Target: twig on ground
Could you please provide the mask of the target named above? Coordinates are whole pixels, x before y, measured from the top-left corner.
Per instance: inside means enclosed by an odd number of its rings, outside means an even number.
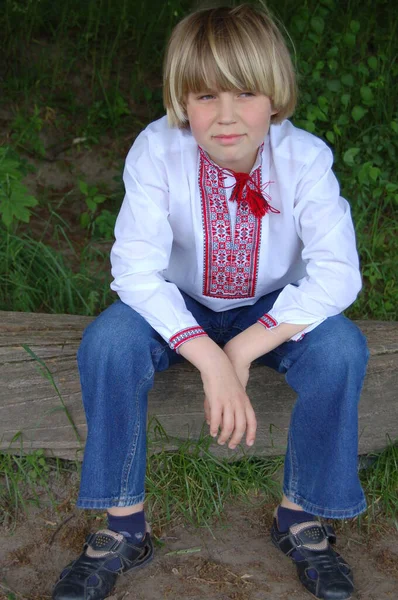
[[[54,541],[56,536],[62,528],[65,525],[72,519],[76,516],[73,514],[72,514],[61,522],[61,523],[54,532],[50,540],[49,545],[50,546],[52,545]]]

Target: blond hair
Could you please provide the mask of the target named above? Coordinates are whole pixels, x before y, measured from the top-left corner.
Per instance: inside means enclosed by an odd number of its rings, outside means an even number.
[[[296,81],[290,55],[282,35],[266,10],[255,8],[247,3],[236,7],[222,7],[199,10],[189,15],[177,24],[172,33],[166,51],[163,69],[163,100],[167,113],[169,125],[173,127],[185,128],[189,126],[186,113],[186,100],[188,92],[197,93],[207,90],[229,91],[234,89],[265,94],[271,99],[273,109],[279,112],[272,117],[271,122],[277,123],[292,115],[296,102]]]

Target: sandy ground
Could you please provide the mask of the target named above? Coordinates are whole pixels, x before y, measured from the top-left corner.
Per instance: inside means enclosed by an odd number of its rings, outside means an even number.
[[[155,600],[173,598],[196,600],[204,598],[208,600],[304,600],[312,596],[301,587],[293,564],[272,545],[269,535],[273,506],[269,504],[252,508],[241,502],[236,502],[226,509],[224,522],[217,522],[210,528],[199,529],[181,524],[160,531],[154,530],[160,541],[156,546],[154,561],[141,570],[120,577],[110,600]],[[81,511],[74,508],[74,502],[76,481],[65,480],[58,490],[58,508],[44,507],[30,509],[28,514],[20,517],[15,528],[10,525],[1,529],[0,556],[0,600],[9,600],[10,589],[18,600],[45,600],[51,598],[51,590],[62,568],[80,553],[86,534],[103,526],[103,513]],[[356,584],[355,599],[372,600],[389,600],[398,598],[398,532],[385,523],[369,532],[350,523],[339,527],[337,549],[353,567]]]

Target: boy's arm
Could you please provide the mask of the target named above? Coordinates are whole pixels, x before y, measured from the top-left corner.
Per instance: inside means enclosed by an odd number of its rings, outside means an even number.
[[[115,224],[115,240],[111,252],[112,280],[111,287],[123,302],[140,314],[174,350],[178,351],[178,347],[189,339],[207,335],[188,309],[180,291],[174,283],[166,281],[163,273],[168,269],[173,242],[173,232],[169,219],[169,181],[165,163],[158,155],[159,140],[152,140],[149,130],[144,130],[136,139],[127,157],[123,177],[125,188],[125,196]]]
[[[299,342],[303,335],[310,332],[327,318],[341,313],[352,304],[361,288],[361,277],[354,230],[349,203],[340,196],[339,184],[332,170],[333,156],[329,148],[318,140],[317,144],[308,150],[308,156],[295,189],[295,197],[292,215],[297,234],[302,243],[301,257],[306,266],[306,275],[298,281],[285,285],[271,309],[257,321],[269,331],[283,324],[307,325],[289,339]]]
[[[283,323],[271,329],[266,329],[259,323],[255,323],[229,341],[224,347],[224,352],[230,360],[239,376],[240,382],[246,375],[246,369],[248,370],[252,362],[261,356],[266,354],[283,343],[287,341],[305,329],[308,325],[299,325]]]

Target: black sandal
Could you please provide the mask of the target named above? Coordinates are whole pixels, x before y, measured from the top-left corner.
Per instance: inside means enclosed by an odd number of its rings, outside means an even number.
[[[296,550],[301,554],[302,560],[292,559],[295,563],[300,581],[309,592],[319,599],[326,600],[348,600],[354,591],[353,578],[351,568],[339,554],[330,546],[336,542],[336,537],[332,527],[316,521],[312,521],[296,524],[290,527],[288,532],[279,532],[276,519],[274,519],[271,534],[272,542],[286,555],[292,558],[291,554]],[[310,577],[310,570],[314,573],[316,578]]]
[[[150,562],[153,557],[153,547],[150,535],[148,531],[140,545],[133,545],[128,538],[119,533],[106,529],[89,535],[86,540],[83,553],[65,568],[54,588],[51,600],[102,600],[111,594],[118,575],[143,566]]]

